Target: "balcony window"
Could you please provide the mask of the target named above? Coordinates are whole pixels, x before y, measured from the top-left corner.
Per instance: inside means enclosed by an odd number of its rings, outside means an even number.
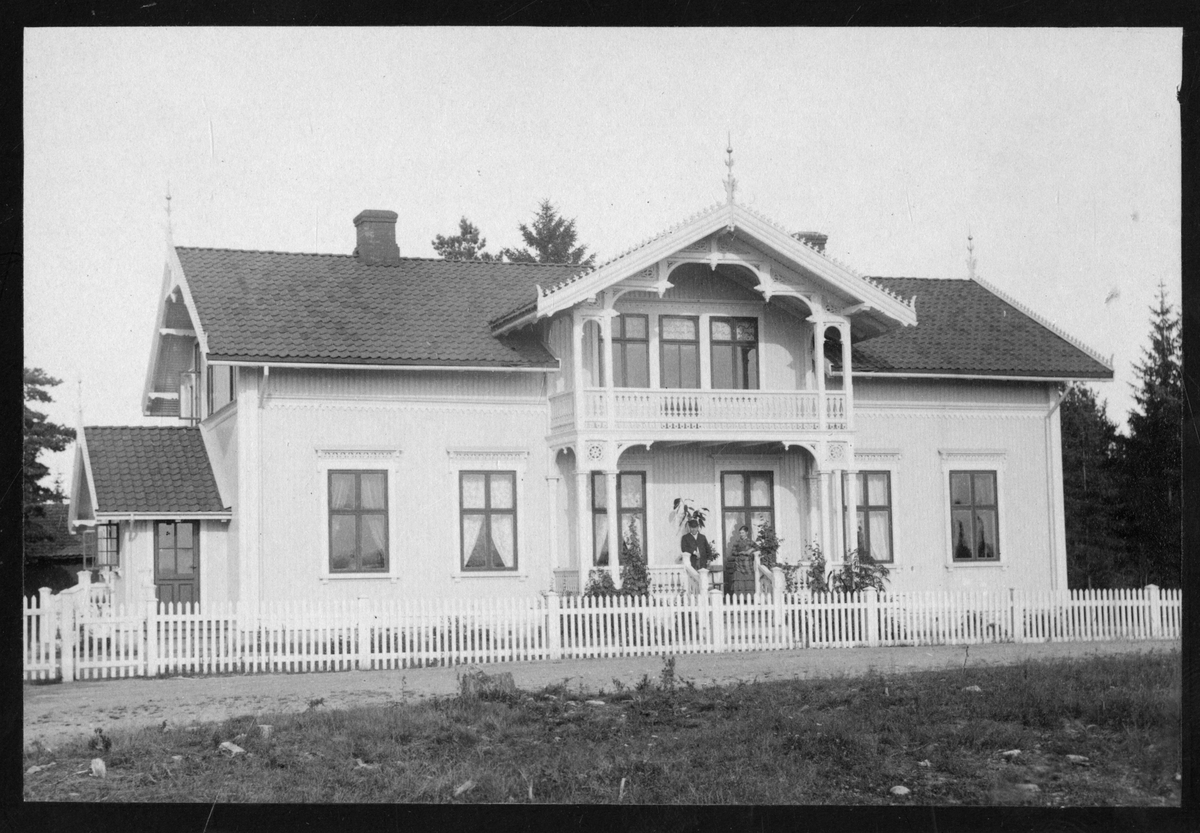
[[[699,321],[698,317],[672,316],[661,316],[659,320],[660,328],[660,386],[664,388],[685,389],[698,389],[700,385],[699,356]]]
[[[615,387],[630,388],[649,388],[649,347],[648,316],[640,314],[623,314],[615,317],[612,322],[613,358],[613,383]],[[601,362],[604,355],[601,350]]]
[[[717,389],[755,389],[759,388],[758,359],[758,323],[756,318],[713,318],[710,323],[710,331],[712,366],[712,388]]]

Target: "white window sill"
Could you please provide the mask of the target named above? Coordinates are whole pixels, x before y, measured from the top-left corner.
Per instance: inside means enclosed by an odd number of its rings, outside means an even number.
[[[379,581],[386,580],[394,583],[398,581],[401,576],[385,573],[374,574],[370,573],[360,573],[356,574],[328,574],[320,576],[319,580],[322,585],[331,581],[337,582],[344,581]]]
[[[947,570],[962,568],[996,568],[1007,569],[1008,564],[997,560],[995,561],[973,561],[953,562],[945,566]]]
[[[525,582],[529,577],[528,572],[502,571],[473,571],[471,572],[455,572],[451,574],[451,578],[457,583],[464,579],[479,578],[487,578],[492,579],[499,578],[518,579]]]

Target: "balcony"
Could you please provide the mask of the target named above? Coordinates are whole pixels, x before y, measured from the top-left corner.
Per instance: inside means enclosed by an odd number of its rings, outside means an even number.
[[[783,434],[829,430],[847,430],[850,426],[846,397],[843,392],[744,390],[695,390],[618,388],[611,390],[593,388],[583,390],[580,398],[570,391],[550,397],[551,434],[579,431],[617,431],[624,434],[648,434],[659,437],[734,434],[739,438],[756,437],[771,439]],[[577,401],[583,411],[577,415]]]

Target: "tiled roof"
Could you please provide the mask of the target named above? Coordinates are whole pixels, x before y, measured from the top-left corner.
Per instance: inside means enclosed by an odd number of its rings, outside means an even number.
[[[36,524],[46,531],[54,534],[55,539],[27,543],[23,548],[26,558],[48,558],[58,560],[82,559],[85,555],[82,535],[71,534],[67,521],[69,506],[64,503],[46,503],[42,505],[42,513],[40,517],[34,517],[31,522]]]
[[[190,427],[93,427],[84,427],[86,444],[96,493],[95,512],[170,513],[219,512],[226,509],[221,499],[199,429]]]
[[[366,266],[353,256],[301,254],[176,247],[212,355],[230,359],[336,363],[458,365],[497,367],[557,367],[556,359],[539,343],[526,335],[492,336],[488,321],[536,297],[536,284],[550,284],[580,268],[572,265],[493,263],[403,257],[397,265]]]
[[[918,325],[898,328],[852,346],[852,363],[855,371],[1040,377],[1112,379],[1113,371],[1085,351],[975,281],[900,277],[878,277],[873,279],[900,295],[915,298]],[[830,357],[839,363],[841,357]]]

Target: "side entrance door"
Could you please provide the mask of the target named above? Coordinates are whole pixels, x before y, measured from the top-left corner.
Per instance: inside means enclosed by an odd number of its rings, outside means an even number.
[[[199,545],[198,522],[190,521],[185,522],[157,521],[155,525],[155,581],[158,601],[163,602],[200,602],[199,567]]]

